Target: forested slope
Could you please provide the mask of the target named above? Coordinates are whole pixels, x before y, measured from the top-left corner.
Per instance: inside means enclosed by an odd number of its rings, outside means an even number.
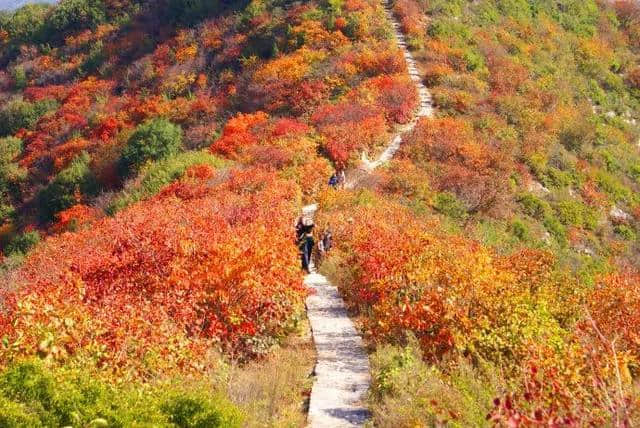
[[[302,278],[291,228],[302,201],[320,201],[319,227],[332,226],[336,245],[320,268],[343,292],[371,346],[375,383],[371,401],[375,422],[381,426],[519,424],[624,426],[637,423],[640,296],[638,267],[640,63],[639,10],[630,2],[520,0],[391,2],[436,103],[437,117],[421,119],[392,163],[360,181],[355,191],[325,188],[333,168],[356,168],[363,151],[374,157],[393,135],[396,125],[410,122],[419,100],[380,3],[373,0],[203,2],[192,0],[141,1],[65,0],[56,6],[31,5],[0,17],[0,213],[3,266],[0,326],[0,401],[7,426],[85,424],[102,417],[111,425],[135,423],[233,425],[252,414],[227,402],[225,361],[264,361],[304,319]]]

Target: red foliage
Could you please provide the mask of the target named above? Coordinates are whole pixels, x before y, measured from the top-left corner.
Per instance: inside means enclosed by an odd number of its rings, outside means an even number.
[[[415,84],[405,75],[382,75],[366,81],[359,89],[359,92],[363,92],[372,91],[373,101],[374,106],[383,110],[388,121],[398,123],[408,123],[412,118],[418,102],[417,90]]]
[[[326,105],[316,110],[311,119],[321,133],[326,139],[325,148],[330,159],[339,165],[346,165],[351,157],[359,155],[360,151],[375,147],[386,141],[387,126],[384,117],[378,109],[357,103],[343,102],[335,105]]]
[[[258,112],[253,114],[239,114],[235,117],[231,119],[226,123],[220,138],[214,142],[211,148],[211,152],[222,154],[226,156],[231,156],[240,147],[251,145],[257,143],[256,132],[254,128],[265,124],[268,119],[268,115],[263,112]]]
[[[197,367],[204,359],[202,340],[214,340],[227,349],[246,355],[259,352],[275,338],[285,333],[291,319],[301,307],[305,292],[297,266],[297,251],[290,241],[290,226],[295,210],[290,198],[295,192],[291,182],[278,180],[272,173],[249,169],[232,173],[228,180],[216,186],[201,178],[212,175],[208,168],[193,167],[183,181],[172,185],[153,200],[137,204],[112,218],[99,221],[90,229],[49,239],[28,257],[13,279],[19,287],[2,293],[5,305],[0,322],[0,332],[13,344],[0,352],[33,355],[51,327],[60,323],[48,348],[58,358],[87,355],[109,370],[144,370],[144,361],[155,353],[169,359],[179,368]],[[86,208],[76,207],[61,215],[65,217],[87,212]]]
[[[607,338],[616,338],[616,344],[620,350],[631,352],[636,358],[640,360],[640,331],[638,327],[640,323],[640,273],[632,271],[623,271],[618,273],[610,274],[600,279],[597,286],[589,296],[588,301],[588,308],[597,326]]]
[[[461,119],[444,118],[440,119],[422,119],[407,140],[402,152],[412,160],[434,172],[434,180],[439,190],[453,192],[466,203],[468,209],[472,211],[486,209],[493,205],[505,187],[504,175],[508,166],[501,153],[476,141],[473,131],[469,123]]]
[[[101,213],[98,209],[84,205],[79,204],[60,212],[56,216],[57,220],[52,227],[52,231],[59,233],[76,230],[84,225],[93,221],[100,217]]]
[[[627,78],[631,86],[636,89],[640,90],[640,67],[637,67],[630,72]]]

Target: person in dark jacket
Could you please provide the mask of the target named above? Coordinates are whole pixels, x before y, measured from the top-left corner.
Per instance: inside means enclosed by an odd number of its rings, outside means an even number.
[[[310,273],[311,270],[313,249],[315,244],[313,235],[314,224],[312,218],[301,218],[298,241],[302,262],[302,267],[305,272]]]

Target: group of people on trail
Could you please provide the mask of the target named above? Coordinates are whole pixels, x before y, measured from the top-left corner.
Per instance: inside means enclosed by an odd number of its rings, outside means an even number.
[[[320,260],[331,250],[333,242],[333,237],[329,226],[327,225],[321,234],[316,245],[314,237],[314,229],[315,225],[312,216],[303,214],[298,217],[295,224],[296,242],[300,251],[302,268],[305,272],[310,273],[313,263],[314,248],[316,248],[317,260]],[[344,189],[346,180],[344,169],[340,169],[333,173],[329,180],[329,186],[333,188],[339,188]]]
[[[331,250],[333,242],[332,234],[329,226],[327,225],[320,236],[316,247],[313,231],[315,227],[312,217],[302,215],[297,218],[295,227],[296,233],[296,239],[300,252],[302,264],[302,269],[309,274],[314,263],[313,262],[314,248],[317,248],[316,259],[319,261]]]
[[[346,181],[346,177],[345,174],[344,169],[341,169],[333,173],[329,180],[329,186],[335,189],[336,188],[344,189]]]

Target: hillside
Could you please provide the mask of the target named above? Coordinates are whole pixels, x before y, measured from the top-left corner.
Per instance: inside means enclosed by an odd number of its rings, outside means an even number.
[[[0,294],[0,426],[62,425],[261,426],[303,425],[313,357],[308,342],[304,301],[307,295],[292,226],[303,204],[318,202],[317,229],[332,228],[335,244],[318,269],[337,286],[369,348],[373,380],[368,403],[375,426],[586,426],[634,426],[640,419],[640,339],[636,327],[640,317],[640,6],[630,1],[562,0],[398,0],[388,3],[408,43],[398,42],[382,3],[376,0],[253,0],[212,2],[195,0],[62,0],[58,5],[28,5],[0,15],[0,246],[3,255]],[[373,159],[398,140],[400,150],[374,170],[362,158]],[[419,79],[433,96],[434,117],[421,114],[426,97],[412,79]],[[332,172],[347,170],[347,189],[327,187]]]

